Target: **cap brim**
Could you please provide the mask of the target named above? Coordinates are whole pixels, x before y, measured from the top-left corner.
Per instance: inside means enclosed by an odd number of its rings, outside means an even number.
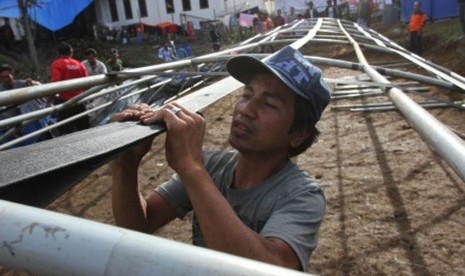
[[[254,57],[248,56],[236,56],[229,60],[226,66],[227,70],[230,74],[232,76],[244,84],[248,83],[253,76],[258,73],[268,72],[269,73],[275,74],[269,67],[264,64],[258,59]]]
[[[258,73],[271,73],[284,83],[288,87],[294,92],[298,95],[306,99],[305,95],[304,95],[290,82],[281,75],[278,71],[271,67],[263,63],[261,60],[251,56],[247,56],[243,55],[234,57],[229,60],[226,66],[227,71],[236,79],[244,84],[248,84],[252,77]]]

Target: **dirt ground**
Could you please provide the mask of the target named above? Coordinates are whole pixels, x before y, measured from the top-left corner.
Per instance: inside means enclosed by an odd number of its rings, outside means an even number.
[[[318,125],[322,133],[318,142],[309,150],[297,158],[296,162],[316,178],[327,198],[327,211],[321,227],[319,245],[313,255],[309,266],[310,272],[323,275],[461,275],[465,270],[463,259],[465,252],[465,187],[463,182],[447,164],[431,150],[413,128],[396,112],[365,113],[334,110],[333,105],[361,102],[361,100],[332,101]],[[50,206],[52,210],[110,224],[114,223],[111,212],[110,194],[111,172],[107,166],[103,166],[73,189],[57,200]],[[204,113],[208,126],[204,145],[205,149],[229,149],[227,141],[232,111],[237,92],[210,107]],[[169,178],[173,172],[166,164],[163,147],[164,137],[160,136],[155,139],[151,152],[146,157],[140,172],[141,189],[146,195],[156,186]],[[155,234],[166,238],[189,243],[191,239],[190,218],[174,222]],[[449,108],[433,110],[429,112],[445,124],[465,133],[462,111]],[[325,77],[337,77],[353,75],[353,71],[329,68],[325,72]]]
[[[374,101],[388,101],[386,96],[370,99],[333,100],[318,124],[321,134],[318,142],[295,160],[299,165],[317,180],[327,199],[327,209],[320,231],[319,244],[310,261],[309,268],[311,273],[323,275],[463,275],[465,270],[465,184],[441,157],[432,150],[399,112],[394,111],[366,113],[336,110],[336,105],[363,103]],[[111,209],[111,172],[106,165],[97,170],[78,185],[51,204],[48,209],[109,224],[114,224]],[[208,126],[203,149],[215,150],[230,149],[227,141],[236,92],[213,105],[204,112]],[[146,157],[140,170],[141,191],[146,195],[170,177],[173,172],[167,165],[164,154],[164,134],[155,139],[152,149]],[[169,239],[191,243],[191,221],[189,217],[183,220],[177,220],[154,234]],[[465,133],[464,112],[453,108],[428,110],[431,114],[444,124],[461,133]],[[335,78],[359,74],[353,71],[334,68],[324,68],[324,77]]]

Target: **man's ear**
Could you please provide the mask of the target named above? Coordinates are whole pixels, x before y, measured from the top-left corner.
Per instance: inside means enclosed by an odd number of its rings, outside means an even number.
[[[306,129],[301,129],[293,131],[291,134],[291,139],[290,144],[291,148],[295,148],[301,145],[304,140],[310,136],[310,134],[309,130],[305,128]]]

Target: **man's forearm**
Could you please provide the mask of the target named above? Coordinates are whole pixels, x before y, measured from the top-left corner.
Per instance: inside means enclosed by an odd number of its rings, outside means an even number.
[[[146,215],[146,202],[140,194],[138,187],[138,179],[137,172],[138,168],[133,166],[127,166],[122,160],[116,160],[111,163],[113,181],[112,194],[112,205],[114,218],[117,225],[123,227],[144,232],[148,231]]]

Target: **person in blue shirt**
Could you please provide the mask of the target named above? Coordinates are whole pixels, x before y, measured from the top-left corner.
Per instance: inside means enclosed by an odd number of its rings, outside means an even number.
[[[158,58],[163,62],[170,62],[174,61],[178,59],[177,57],[175,48],[169,40],[165,41],[163,46],[161,47],[160,48],[158,52]]]

